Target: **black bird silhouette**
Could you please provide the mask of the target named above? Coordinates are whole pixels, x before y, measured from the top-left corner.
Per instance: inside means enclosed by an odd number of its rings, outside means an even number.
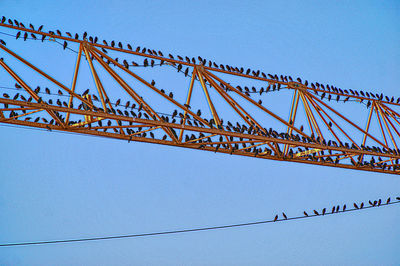
[[[319,213],[315,210],[313,210],[313,211],[315,215],[319,215]]]
[[[118,46],[121,50],[123,47],[122,43],[120,42],[119,41]]]
[[[302,212],[304,213],[304,215],[308,217],[308,213],[306,211]]]
[[[128,49],[131,50],[132,50],[132,46],[129,44],[127,44]]]
[[[179,73],[179,70],[180,72],[183,66],[180,64],[179,63],[177,69]]]
[[[65,41],[64,40],[63,49],[65,50],[67,46],[67,42]]]
[[[129,69],[129,65],[127,61],[125,60],[123,60],[123,65],[124,63],[125,68]]]
[[[20,30],[18,33],[17,31],[16,38],[17,40],[20,36],[21,34]]]
[[[286,218],[287,220],[287,217],[285,213],[283,211],[282,214],[285,220]]]
[[[276,215],[274,219],[274,222],[278,220],[278,215]]]

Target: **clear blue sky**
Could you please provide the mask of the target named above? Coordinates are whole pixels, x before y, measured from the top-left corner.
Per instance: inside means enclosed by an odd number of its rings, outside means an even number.
[[[271,218],[284,210],[289,216],[300,215],[304,209],[321,208],[343,203],[399,195],[400,180],[397,176],[247,158],[140,143],[129,144],[117,140],[4,127],[0,127],[0,243],[137,233],[244,222]],[[213,1],[50,1],[2,0],[0,4],[1,15],[17,19],[25,24],[44,25],[48,28],[80,33],[87,31],[102,38],[120,40],[177,54],[192,56],[199,55],[226,64],[247,66],[273,73],[296,76],[349,88],[361,88],[399,97],[400,71],[400,1]],[[39,246],[0,248],[0,265],[400,265],[400,207],[385,207],[361,212],[235,229],[144,238]],[[28,43],[21,42],[9,47],[40,65],[51,59]],[[65,74],[62,66],[58,69],[52,68],[51,73],[70,83],[72,73]],[[0,86],[13,86],[4,77],[1,73]],[[71,54],[69,63],[76,61]]]

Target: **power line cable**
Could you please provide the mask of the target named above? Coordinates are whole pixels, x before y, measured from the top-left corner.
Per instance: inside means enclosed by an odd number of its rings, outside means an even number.
[[[397,201],[391,202],[387,202],[383,204],[376,204],[376,200],[372,205],[360,208],[359,206],[355,204],[355,208],[349,209],[345,209],[341,211],[337,211],[321,214],[303,215],[305,216],[286,217],[286,214],[282,213],[284,218],[278,219],[278,214],[274,219],[243,223],[223,225],[219,226],[204,227],[184,229],[165,231],[153,232],[149,233],[131,234],[98,237],[86,238],[81,238],[58,240],[28,242],[9,243],[1,244],[0,243],[0,247],[23,246],[66,243],[95,241],[117,239],[129,238],[146,237],[164,235],[176,234],[194,232],[216,230],[249,226],[278,222],[290,221],[291,220],[296,220],[321,216],[325,216],[329,215],[362,210],[379,207],[393,205],[400,203],[400,197],[396,197]]]

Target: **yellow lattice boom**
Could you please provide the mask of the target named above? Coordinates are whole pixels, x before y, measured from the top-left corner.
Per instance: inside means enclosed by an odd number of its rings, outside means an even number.
[[[83,34],[82,39],[76,34],[38,30],[32,24],[28,28],[18,21],[3,18],[0,27],[10,32],[14,39],[42,42],[44,47],[50,43],[65,51],[66,56],[77,56],[73,69],[66,65],[61,67],[64,73],[70,71],[73,78],[70,86],[51,75],[52,68],[41,69],[10,48],[10,41],[1,41],[0,49],[1,82],[12,82],[10,86],[0,87],[0,122],[10,124],[113,138],[122,140],[154,143],[243,156],[395,174],[400,174],[398,141],[400,136],[399,99],[372,92],[359,91],[294,79],[290,77],[216,63],[199,57],[195,58],[169,55],[165,56],[161,51],[106,41],[98,42],[98,38]],[[26,80],[33,76],[50,87],[43,88]],[[79,73],[88,72],[93,82],[92,86],[86,86],[90,77]],[[23,72],[17,73],[21,66],[25,66]],[[48,60],[60,60],[49,55]],[[9,93],[11,88],[16,94]]]

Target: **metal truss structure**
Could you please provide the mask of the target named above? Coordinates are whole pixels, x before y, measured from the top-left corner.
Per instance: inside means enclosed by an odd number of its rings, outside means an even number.
[[[88,37],[86,33],[80,38],[69,33],[36,30],[32,25],[28,28],[17,21],[3,19],[0,27],[11,32],[17,39],[61,42],[60,49],[75,46],[77,51],[75,67],[71,69],[72,83],[69,87],[49,74],[51,69],[42,70],[9,48],[4,41],[0,45],[0,65],[3,70],[0,81],[11,77],[18,93],[12,97],[4,87],[0,87],[0,122],[10,124],[113,138],[118,139],[168,145],[243,156],[395,174],[400,174],[400,152],[398,145],[400,134],[400,99],[373,93],[335,87],[281,76],[220,64],[200,58],[164,56],[162,52],[139,47],[134,49],[128,44],[126,49],[121,43],[97,43],[97,37]],[[18,62],[59,91],[53,95],[48,87],[44,91],[25,80],[27,73],[17,73],[8,60]],[[94,82],[92,92],[77,85],[84,60]],[[169,94],[154,82],[160,69],[167,69],[167,86],[175,88]],[[145,69],[151,69],[154,74],[138,73]],[[144,59],[143,65],[133,62],[138,58]],[[182,81],[187,89],[177,89]],[[115,86],[105,85],[105,81],[113,82]],[[180,75],[176,81],[172,81],[175,75]]]

